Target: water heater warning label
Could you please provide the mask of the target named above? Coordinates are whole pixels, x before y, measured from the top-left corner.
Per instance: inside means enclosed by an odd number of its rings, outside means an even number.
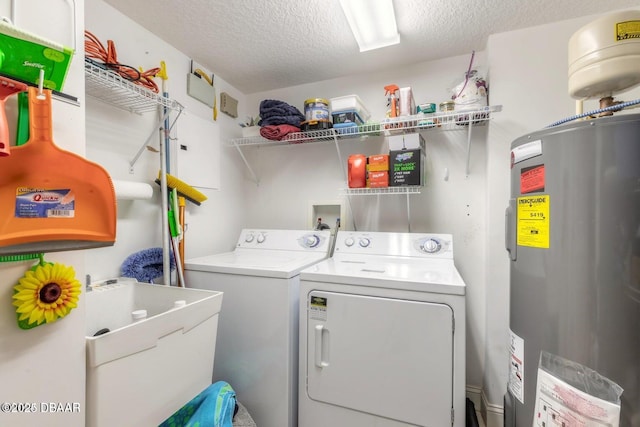
[[[537,195],[517,198],[517,245],[522,246],[541,248],[549,248],[549,195]]]
[[[532,167],[522,168],[520,176],[520,193],[525,194],[535,192],[540,192],[544,191],[545,185],[545,165],[537,165]]]

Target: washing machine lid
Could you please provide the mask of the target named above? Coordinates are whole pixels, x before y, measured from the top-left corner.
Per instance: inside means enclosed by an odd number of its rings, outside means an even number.
[[[298,275],[301,270],[321,261],[327,257],[327,253],[317,252],[304,252],[273,250],[254,250],[236,249],[234,251],[194,258],[185,261],[185,269],[189,270],[231,274],[254,276],[282,278],[290,278]]]
[[[337,255],[300,271],[300,281],[306,281],[345,284],[393,289],[397,289],[456,295],[464,295],[466,291],[466,286],[452,260],[440,259],[431,259],[427,260],[419,258],[379,256],[346,256]]]

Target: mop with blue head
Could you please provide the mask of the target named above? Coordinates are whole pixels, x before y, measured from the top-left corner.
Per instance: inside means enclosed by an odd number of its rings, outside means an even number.
[[[121,266],[121,273],[123,277],[135,278],[138,282],[153,283],[155,279],[163,276],[163,249],[159,247],[154,247],[135,252],[127,257]],[[170,270],[175,271],[175,261],[172,253],[170,253]]]

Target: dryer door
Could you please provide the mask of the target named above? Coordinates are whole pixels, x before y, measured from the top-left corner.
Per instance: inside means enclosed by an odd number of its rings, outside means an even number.
[[[446,304],[330,292],[314,291],[309,294],[307,302],[307,392],[310,399],[374,415],[417,425],[442,426],[450,425],[453,402],[453,310]]]

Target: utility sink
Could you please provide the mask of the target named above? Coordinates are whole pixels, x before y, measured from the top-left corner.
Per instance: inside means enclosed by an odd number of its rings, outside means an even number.
[[[212,378],[219,311],[222,303],[223,292],[141,283],[129,278],[119,278],[91,285],[91,290],[86,292],[87,394],[87,427],[138,425],[158,425],[212,383]],[[134,322],[132,312],[145,309],[148,317]]]

